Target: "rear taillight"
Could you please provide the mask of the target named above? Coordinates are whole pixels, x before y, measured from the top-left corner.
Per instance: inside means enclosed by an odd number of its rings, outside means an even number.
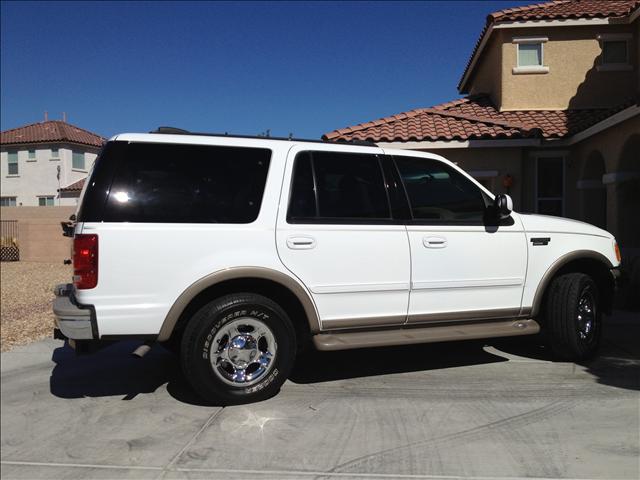
[[[76,234],[74,237],[73,248],[74,284],[77,289],[90,289],[96,287],[98,280],[98,236],[95,234]]]

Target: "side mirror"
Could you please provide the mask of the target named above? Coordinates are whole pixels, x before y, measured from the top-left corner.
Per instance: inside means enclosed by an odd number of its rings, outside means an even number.
[[[513,209],[513,203],[512,199],[509,195],[503,194],[497,194],[494,200],[494,207],[496,212],[499,219],[503,219],[509,217]]]

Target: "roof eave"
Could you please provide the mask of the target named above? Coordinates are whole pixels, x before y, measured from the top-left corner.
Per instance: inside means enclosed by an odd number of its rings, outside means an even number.
[[[79,145],[79,146],[95,148],[95,149],[99,150],[106,141],[105,139],[101,145],[91,144],[68,140],[42,140],[40,141],[11,142],[0,143],[0,147],[6,147],[31,145],[54,144]]]
[[[457,87],[460,94],[468,94],[470,89],[466,88],[467,84],[472,73],[475,67],[477,62],[484,47],[491,35],[493,31],[495,23],[485,29],[481,39],[478,47],[474,53],[470,63],[465,70],[461,79]]]

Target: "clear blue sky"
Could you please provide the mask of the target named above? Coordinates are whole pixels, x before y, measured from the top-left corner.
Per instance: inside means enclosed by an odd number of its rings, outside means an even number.
[[[272,135],[317,138],[328,131],[415,108],[429,106],[459,97],[456,85],[489,12],[532,2],[512,1],[436,2],[363,2],[343,3],[321,2],[228,3],[186,2],[1,2],[1,130],[42,120],[45,109],[53,120],[67,112],[69,122],[108,137],[119,132],[145,132],[164,124],[196,131],[258,134],[270,128]]]

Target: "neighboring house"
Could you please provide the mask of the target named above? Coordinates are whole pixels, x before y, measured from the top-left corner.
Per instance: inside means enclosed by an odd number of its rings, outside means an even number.
[[[0,136],[1,192],[0,206],[40,206],[77,205],[80,190],[68,190],[86,177],[105,139],[98,135],[61,121],[45,121],[1,132]]]
[[[617,1],[565,0],[507,9],[490,14],[458,86],[467,97],[429,108],[421,108],[324,134],[323,138],[333,140],[368,140],[384,146],[434,152],[456,162],[492,191],[511,194],[517,210],[572,217],[603,227],[615,234],[627,255],[635,255],[640,247],[640,155],[640,0]]]

